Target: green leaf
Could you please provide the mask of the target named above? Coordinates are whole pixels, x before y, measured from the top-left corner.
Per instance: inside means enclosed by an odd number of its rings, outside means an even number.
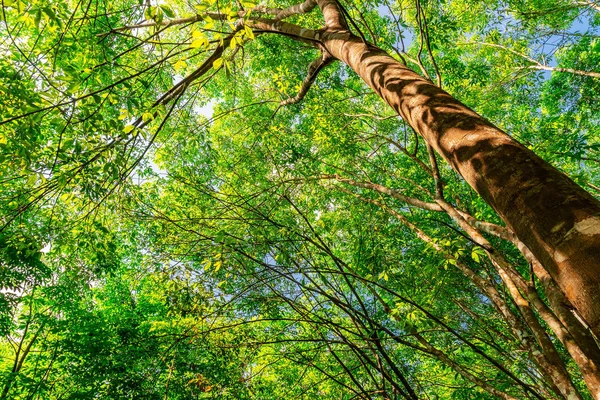
[[[175,16],[174,12],[173,11],[169,6],[165,5],[160,5],[160,7],[164,13],[168,18],[174,18]]]
[[[57,21],[57,17],[54,11],[49,7],[43,7],[42,9],[51,21]]]
[[[144,15],[147,21],[148,20],[153,20],[155,15],[155,7],[151,6],[145,9]]]

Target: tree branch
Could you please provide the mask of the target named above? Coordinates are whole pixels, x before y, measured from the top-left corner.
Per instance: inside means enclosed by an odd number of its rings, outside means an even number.
[[[600,79],[600,73],[591,71],[585,71],[568,68],[553,67],[537,63],[539,64],[529,66],[526,68],[537,70],[543,70],[547,71],[556,72],[570,73],[575,75],[584,76]]]
[[[568,68],[554,67],[546,65],[529,56],[499,44],[480,42],[476,42],[474,43],[462,43],[465,44],[476,44],[491,47],[498,48],[507,51],[525,59],[529,61],[535,65],[526,66],[522,68],[529,68],[527,69],[541,70],[555,72],[571,73],[571,74],[590,77],[600,79],[600,73],[592,71],[585,71]]]
[[[440,72],[436,61],[433,54],[430,42],[428,27],[425,14],[423,8],[420,3],[420,0],[417,0],[416,5],[417,8],[416,13],[416,17],[419,28],[421,40],[419,54],[418,58],[421,69],[423,70],[425,69],[421,62],[420,56],[422,49],[424,43],[427,48],[428,54],[434,68],[436,74],[437,86],[441,88],[442,86],[442,80]],[[431,77],[427,74],[427,75],[431,81]]]
[[[301,14],[305,14],[311,12],[317,5],[317,0],[307,0],[302,3],[296,4],[281,10],[276,14],[274,19],[277,21],[280,21],[294,15]]]
[[[336,0],[317,0],[317,3],[324,17],[326,29],[335,31],[338,30],[343,30],[348,31],[349,29],[342,12]]]
[[[406,196],[397,191],[375,183],[369,182],[361,182],[346,178],[343,178],[338,175],[327,175],[320,178],[325,179],[334,179],[339,182],[346,183],[352,186],[365,188],[376,191],[380,193],[386,194],[396,199],[413,206],[430,211],[442,212],[443,210],[438,204],[426,202],[412,197]]]
[[[316,79],[320,71],[334,60],[329,53],[323,52],[321,57],[315,60],[309,65],[308,72],[306,77],[303,81],[300,89],[296,96],[287,99],[283,101],[279,104],[279,107],[285,106],[291,104],[295,104],[301,101],[305,96]]]

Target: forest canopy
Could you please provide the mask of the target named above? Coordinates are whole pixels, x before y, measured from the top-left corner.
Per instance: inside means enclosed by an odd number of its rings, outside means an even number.
[[[29,0],[2,0],[0,19],[0,399],[288,399],[600,399],[600,3],[590,0],[280,0]]]

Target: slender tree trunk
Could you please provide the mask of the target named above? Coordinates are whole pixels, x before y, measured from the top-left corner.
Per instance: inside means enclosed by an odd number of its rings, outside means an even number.
[[[332,56],[346,63],[427,141],[496,211],[508,226],[539,260],[595,334],[600,337],[600,202],[556,169],[472,110],[432,83],[409,69],[380,49],[366,43],[345,29],[342,15],[335,0],[317,0],[326,20],[326,27],[320,34],[318,39]]]

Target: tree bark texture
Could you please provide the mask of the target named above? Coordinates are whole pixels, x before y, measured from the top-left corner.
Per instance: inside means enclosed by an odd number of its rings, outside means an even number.
[[[508,135],[428,80],[418,75],[380,49],[370,45],[348,31],[339,29],[340,23],[335,21],[333,1],[320,1],[328,26],[317,37],[331,55],[347,64],[460,173],[470,186],[490,204],[510,228],[541,262],[582,317],[596,335],[600,337],[600,202],[563,174]]]

